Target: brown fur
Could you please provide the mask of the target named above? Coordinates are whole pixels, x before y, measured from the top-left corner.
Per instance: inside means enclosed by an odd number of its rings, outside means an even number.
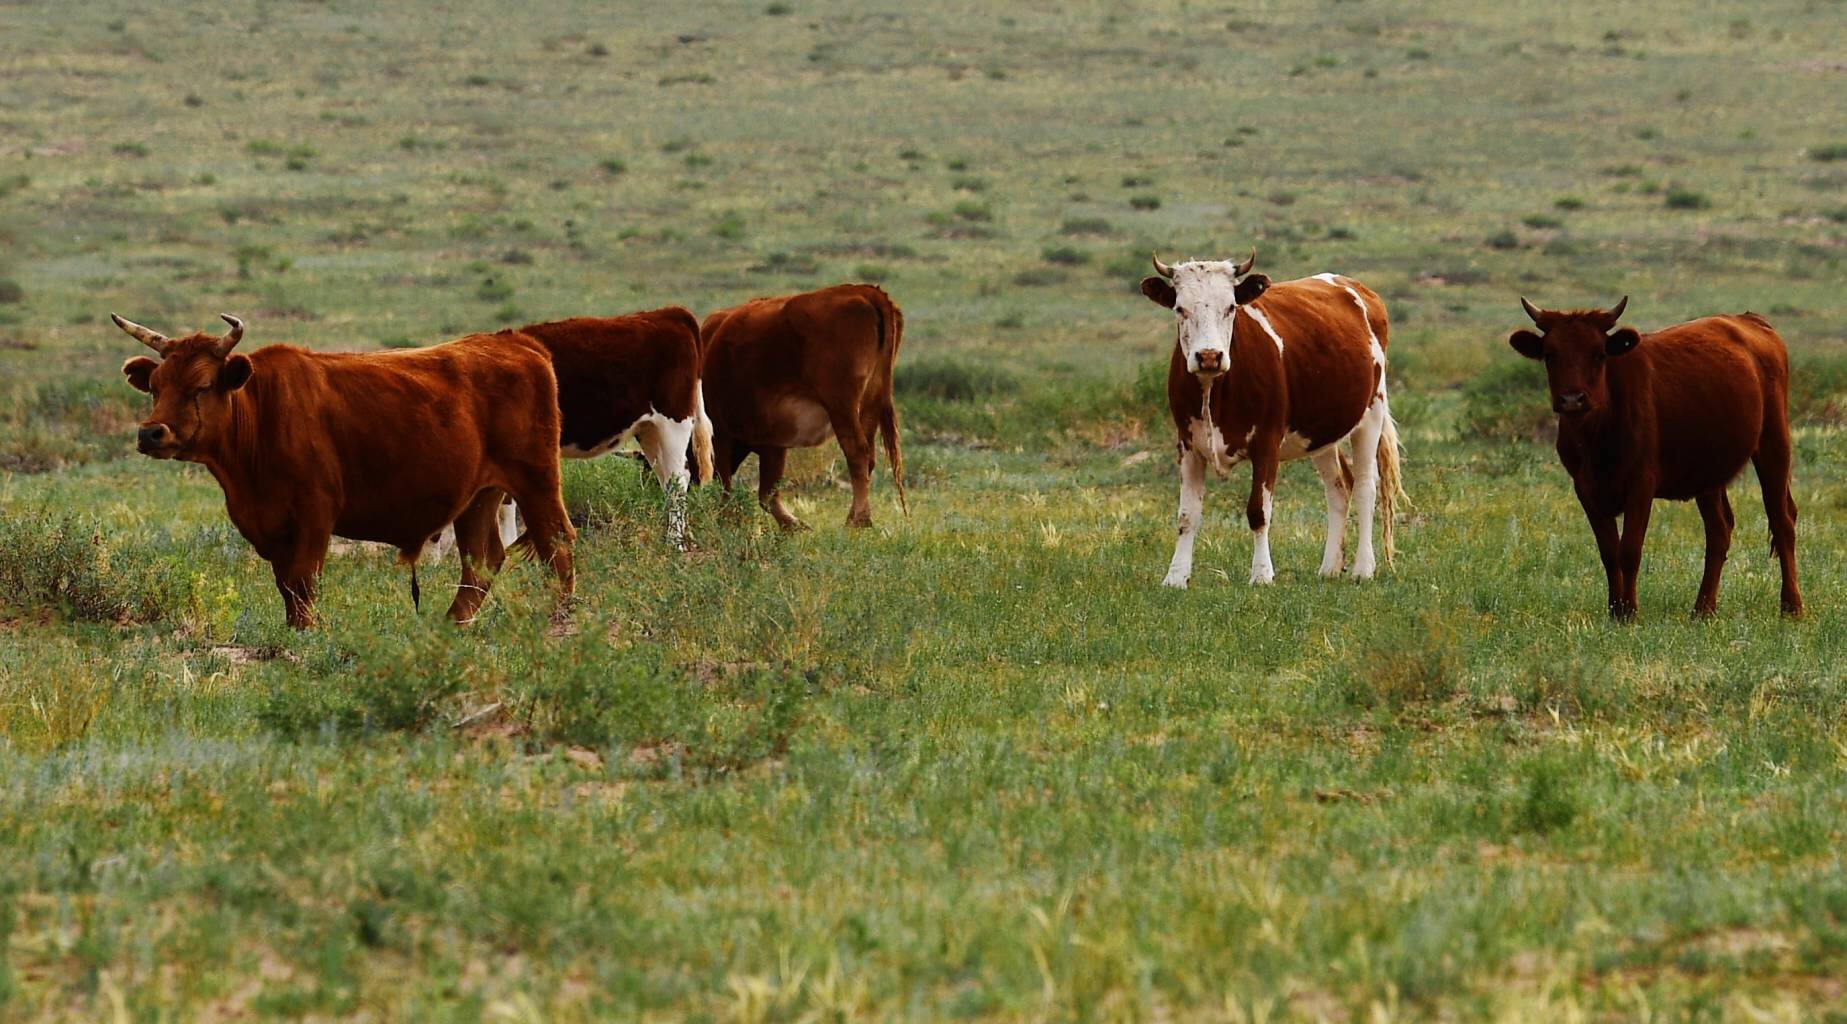
[[[1702,318],[1645,335],[1616,325],[1616,317],[1602,310],[1535,311],[1541,332],[1515,331],[1509,343],[1524,356],[1545,360],[1554,409],[1560,412],[1557,449],[1596,537],[1607,579],[1609,614],[1626,620],[1637,612],[1637,578],[1653,500],[1696,500],[1706,527],[1705,570],[1693,611],[1701,616],[1713,612],[1734,525],[1726,489],[1748,461],[1755,463],[1769,523],[1773,550],[1782,568],[1782,611],[1795,617],[1804,610],[1796,573],[1796,507],[1790,492],[1791,439],[1787,416],[1788,366],[1785,344],[1766,320],[1754,313]]]
[[[371,354],[318,353],[287,345],[271,345],[246,355],[220,353],[218,340],[201,333],[174,340],[159,361],[141,356],[123,366],[131,386],[155,394],[151,416],[143,423],[144,452],[203,464],[220,484],[232,523],[271,565],[292,627],[312,626],[316,582],[333,536],[390,544],[413,564],[427,541],[453,521],[463,558],[461,585],[447,614],[458,622],[473,619],[500,560],[491,556],[488,539],[502,492],[512,495],[527,514],[529,547],[555,571],[563,598],[573,592],[572,529],[563,508],[558,463],[559,419],[550,357],[537,341],[513,331],[421,349]]]
[[[742,462],[754,451],[760,458],[759,500],[787,530],[805,526],[783,507],[778,489],[788,448],[821,444],[831,433],[841,445],[852,479],[853,501],[847,521],[850,526],[871,526],[870,479],[874,461],[873,434],[882,435],[901,503],[906,506],[897,413],[892,395],[892,374],[902,336],[903,314],[885,293],[875,286],[846,284],[803,294],[758,299],[708,315],[701,329],[705,398],[712,422],[715,467],[726,488]]]

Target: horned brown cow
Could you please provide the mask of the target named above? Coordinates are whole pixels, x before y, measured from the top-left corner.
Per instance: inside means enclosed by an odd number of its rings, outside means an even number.
[[[874,460],[873,437],[882,435],[901,505],[906,506],[897,415],[892,393],[892,374],[902,337],[903,315],[883,290],[873,285],[845,284],[807,293],[758,299],[708,315],[701,327],[702,369],[707,407],[713,426],[714,466],[727,489],[740,464],[753,452],[759,456],[759,500],[786,530],[806,527],[782,505],[779,488],[788,448],[817,446],[836,436],[848,463],[853,492],[848,526],[871,526],[870,481]]]
[[[130,358],[122,369],[130,385],[153,396],[152,414],[139,427],[138,449],[151,457],[204,464],[222,488],[233,525],[272,566],[290,626],[312,626],[316,582],[333,536],[393,545],[413,568],[425,544],[448,523],[455,523],[463,559],[461,585],[447,614],[459,623],[472,619],[484,598],[501,549],[489,540],[503,492],[513,495],[527,514],[526,543],[557,575],[562,599],[573,591],[572,530],[563,506],[558,463],[559,419],[551,359],[541,343],[515,332],[471,336],[432,348],[372,354],[317,353],[289,345],[269,345],[247,355],[231,352],[243,336],[243,323],[226,315],[232,331],[218,339],[201,332],[174,339],[111,314],[115,323],[161,356]]]
[[[1375,505],[1382,505],[1383,550],[1388,561],[1393,557],[1395,505],[1402,497],[1397,433],[1386,396],[1387,316],[1381,297],[1357,281],[1329,273],[1273,285],[1268,276],[1253,272],[1255,254],[1245,261],[1191,261],[1172,266],[1152,260],[1159,275],[1143,279],[1141,289],[1150,300],[1175,311],[1177,339],[1169,362],[1168,397],[1177,432],[1181,487],[1176,550],[1163,584],[1185,588],[1192,573],[1194,541],[1201,522],[1206,468],[1210,464],[1222,478],[1247,457],[1253,469],[1246,514],[1255,539],[1250,583],[1267,585],[1275,577],[1268,543],[1274,488],[1281,461],[1309,457],[1322,480],[1327,503],[1327,535],[1320,575],[1337,577],[1344,569],[1344,536],[1350,498],[1358,498],[1360,538],[1350,572],[1355,579],[1370,578],[1377,570],[1372,528]],[[1352,437],[1351,463],[1337,446]]]
[[[1553,409],[1559,416],[1557,450],[1591,526],[1607,578],[1609,614],[1616,619],[1631,619],[1637,611],[1637,575],[1654,500],[1695,500],[1704,521],[1706,538],[1704,571],[1693,613],[1712,614],[1735,521],[1726,490],[1748,461],[1755,463],[1775,554],[1782,569],[1781,611],[1794,617],[1804,610],[1796,572],[1796,506],[1790,491],[1791,439],[1787,416],[1788,364],[1785,344],[1768,322],[1756,313],[1705,317],[1646,334],[1618,325],[1628,297],[1609,310],[1546,311],[1520,300],[1540,333],[1520,328],[1510,336],[1510,345],[1523,356],[1544,362]]]

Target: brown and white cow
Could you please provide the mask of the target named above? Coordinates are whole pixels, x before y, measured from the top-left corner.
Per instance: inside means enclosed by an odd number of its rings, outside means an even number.
[[[788,449],[819,445],[836,436],[848,463],[853,493],[848,526],[872,526],[870,499],[874,433],[882,435],[901,505],[908,511],[891,381],[902,335],[903,315],[885,292],[874,285],[845,284],[806,293],[758,299],[708,315],[701,328],[702,370],[707,406],[713,425],[714,463],[726,488],[742,462],[753,452],[759,456],[759,500],[786,530],[807,527],[784,508],[778,488]]]
[[[540,342],[514,332],[472,336],[430,348],[370,354],[317,353],[289,345],[270,345],[246,355],[232,353],[245,331],[241,321],[225,315],[232,330],[220,339],[201,332],[174,339],[111,314],[115,324],[159,354],[129,359],[122,369],[130,385],[153,396],[152,412],[138,430],[138,449],[151,457],[201,463],[220,484],[233,525],[272,566],[290,626],[310,627],[317,580],[333,536],[393,545],[413,568],[427,541],[448,523],[455,523],[463,556],[461,584],[447,614],[458,623],[472,620],[485,596],[502,549],[490,538],[503,493],[512,495],[526,512],[529,529],[523,542],[557,575],[561,601],[573,592],[572,529],[563,507],[558,460],[559,419],[551,358]]]
[[[1224,478],[1235,464],[1248,459],[1253,469],[1246,516],[1256,539],[1249,582],[1264,585],[1275,579],[1268,538],[1277,472],[1282,462],[1308,456],[1322,479],[1327,503],[1327,537],[1320,575],[1337,577],[1344,569],[1344,538],[1350,496],[1358,499],[1360,536],[1350,575],[1369,579],[1377,570],[1372,528],[1376,504],[1382,504],[1383,551],[1389,564],[1394,554],[1394,505],[1402,496],[1397,433],[1386,394],[1387,315],[1381,298],[1357,281],[1329,273],[1273,285],[1266,275],[1252,272],[1255,253],[1243,262],[1201,260],[1169,266],[1153,258],[1158,275],[1143,279],[1140,289],[1150,300],[1175,311],[1177,339],[1170,362],[1168,397],[1177,432],[1181,481],[1177,544],[1164,585],[1184,588],[1191,578],[1195,538],[1200,527],[1207,466]],[[1352,437],[1351,464],[1336,446]]]
[[[686,459],[691,451],[701,482],[712,478],[712,426],[705,411],[700,373],[700,324],[689,310],[675,306],[610,318],[578,318],[526,325],[518,331],[539,341],[551,354],[558,383],[562,453],[567,458],[590,458],[609,452],[634,437],[666,494],[668,541],[682,548],[686,542],[686,493],[691,479]]]
[[[1788,363],[1784,342],[1759,314],[1709,316],[1644,334],[1618,325],[1628,297],[1609,310],[1543,311],[1522,298],[1522,306],[1540,332],[1518,329],[1508,339],[1518,354],[1544,362],[1553,409],[1559,416],[1557,450],[1591,526],[1607,578],[1609,614],[1616,619],[1631,619],[1637,611],[1637,577],[1653,501],[1694,499],[1704,521],[1706,538],[1704,571],[1693,613],[1712,614],[1735,522],[1726,489],[1748,461],[1755,464],[1768,520],[1772,549],[1781,566],[1782,613],[1797,617],[1803,610],[1796,569],[1796,506],[1790,491],[1791,438],[1787,415]]]

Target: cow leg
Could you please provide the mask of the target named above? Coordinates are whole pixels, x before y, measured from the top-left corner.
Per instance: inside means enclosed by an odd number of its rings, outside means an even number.
[[[1781,611],[1786,615],[1799,618],[1804,608],[1798,584],[1796,562],[1796,536],[1797,508],[1790,489],[1791,447],[1787,423],[1777,422],[1767,426],[1753,461],[1757,472],[1771,536],[1772,548],[1781,566]]]
[[[515,483],[508,488],[526,521],[526,529],[521,542],[543,563],[550,567],[557,580],[559,611],[563,611],[574,594],[575,576],[571,547],[575,534],[562,500],[559,461],[553,458],[533,465],[523,466],[514,471]]]
[[[1696,501],[1705,526],[1706,542],[1704,571],[1693,612],[1697,616],[1707,616],[1715,612],[1720,579],[1731,541],[1734,524],[1733,514],[1725,489],[1720,489],[1697,496]]]
[[[1621,554],[1620,536],[1615,517],[1602,514],[1594,510],[1594,503],[1580,490],[1578,495],[1597,544],[1600,561],[1606,573],[1608,610],[1611,618],[1621,618],[1625,590]]]
[[[694,425],[692,417],[680,422],[662,417],[644,426],[638,436],[664,492],[667,522],[667,541],[679,550],[687,550],[687,494],[690,484],[687,457]]]
[[[486,598],[491,581],[493,547],[498,540],[499,512],[502,506],[502,492],[490,488],[477,495],[454,522],[456,548],[461,566],[461,576],[455,597],[447,612],[448,617],[458,625],[473,622]]]
[[[1269,543],[1269,530],[1273,507],[1273,496],[1278,466],[1278,438],[1260,439],[1251,449],[1252,485],[1247,505],[1247,518],[1254,535],[1254,545],[1250,581],[1252,585],[1270,584],[1275,578]]]
[[[728,492],[731,488],[733,478],[742,464],[753,451],[750,447],[729,437],[715,433],[713,438],[714,458],[714,467],[723,488]]]
[[[1378,448],[1388,411],[1388,407],[1381,393],[1367,408],[1353,434],[1353,495],[1357,509],[1359,536],[1352,573],[1354,579],[1370,579],[1376,571],[1376,556],[1374,546],[1374,519],[1378,500],[1379,466]]]
[[[487,565],[493,572],[498,572],[504,563],[507,548],[515,542],[519,534],[518,523],[518,508],[511,496],[504,496],[498,511],[496,529],[490,531],[487,554]]]
[[[1338,577],[1344,568],[1344,534],[1348,516],[1351,487],[1350,471],[1344,466],[1338,444],[1330,445],[1311,455],[1312,462],[1323,483],[1327,506],[1327,534],[1323,561],[1318,572],[1323,578]]]
[[[759,451],[759,504],[774,517],[783,530],[791,532],[809,530],[808,525],[793,515],[783,506],[779,486],[786,464],[786,448],[764,448]]]
[[[1179,461],[1181,482],[1177,522],[1178,537],[1169,570],[1163,582],[1164,587],[1185,588],[1189,583],[1192,570],[1195,540],[1203,518],[1203,501],[1206,478],[1206,457],[1190,447],[1182,447]]]
[[[848,464],[853,496],[852,503],[846,522],[849,527],[871,527],[873,523],[870,508],[870,483],[874,455],[871,434],[863,429],[856,409],[838,412],[830,408],[829,416],[838,441]]]
[[[331,530],[298,528],[296,545],[271,561],[276,585],[285,603],[285,614],[288,625],[299,630],[311,628],[317,623],[313,608],[317,592],[317,580],[323,566],[331,539]]]
[[[1634,617],[1639,607],[1637,582],[1644,543],[1652,511],[1652,499],[1633,501],[1625,512],[1620,550],[1623,592],[1620,606],[1612,613],[1619,619],[1628,620]]]

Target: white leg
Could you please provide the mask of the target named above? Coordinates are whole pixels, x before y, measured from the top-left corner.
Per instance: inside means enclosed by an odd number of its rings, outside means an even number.
[[[1354,453],[1354,496],[1357,509],[1359,540],[1352,571],[1353,579],[1369,579],[1375,574],[1376,564],[1373,536],[1374,518],[1378,494],[1378,445],[1388,409],[1382,392],[1367,409],[1353,435]]]
[[[665,495],[668,542],[683,550],[687,547],[687,493],[690,483],[687,455],[694,429],[694,419],[674,420],[658,417],[638,432],[638,438],[652,465]]]
[[[1254,546],[1250,582],[1255,585],[1270,584],[1274,579],[1274,571],[1269,544],[1269,530],[1273,507],[1273,492],[1268,486],[1264,486],[1261,493],[1262,523],[1254,529]]]
[[[1323,561],[1318,572],[1323,578],[1339,576],[1344,567],[1344,536],[1349,510],[1349,494],[1341,466],[1341,457],[1338,444],[1332,444],[1311,455],[1311,460],[1323,483],[1327,506],[1327,533]]]
[[[1205,458],[1194,449],[1188,448],[1182,451],[1179,462],[1181,482],[1178,517],[1178,537],[1170,568],[1163,582],[1164,586],[1182,588],[1187,586],[1191,576],[1195,538],[1202,522],[1206,469]]]
[[[518,526],[518,512],[516,503],[510,498],[505,498],[502,503],[497,514],[498,530],[503,547],[510,547],[517,539],[519,535]]]

